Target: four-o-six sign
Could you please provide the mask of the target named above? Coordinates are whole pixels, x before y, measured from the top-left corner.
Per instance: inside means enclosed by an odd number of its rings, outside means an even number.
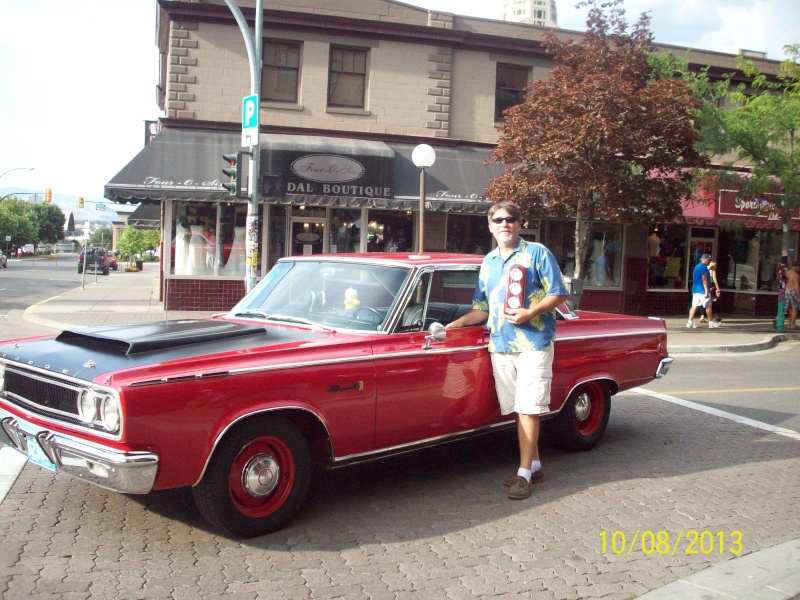
[[[258,95],[252,95],[243,98],[242,111],[242,146],[254,146],[258,144],[259,124],[259,116]]]

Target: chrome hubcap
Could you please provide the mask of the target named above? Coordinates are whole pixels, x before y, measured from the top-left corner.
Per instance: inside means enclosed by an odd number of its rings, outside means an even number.
[[[577,397],[575,404],[575,417],[580,422],[584,422],[588,418],[591,411],[591,401],[587,393],[582,393]]]
[[[265,497],[272,493],[278,485],[280,477],[280,468],[277,462],[270,456],[266,454],[257,454],[250,459],[245,466],[242,473],[242,486],[249,495],[255,498],[260,498]]]

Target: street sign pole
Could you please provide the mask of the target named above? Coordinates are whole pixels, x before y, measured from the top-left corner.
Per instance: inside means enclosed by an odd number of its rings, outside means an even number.
[[[263,0],[256,0],[255,23],[255,34],[253,35],[241,11],[234,0],[225,0],[240,28],[247,50],[250,64],[251,84],[251,95],[243,100],[243,146],[248,144],[251,156],[249,174],[249,199],[246,223],[246,259],[245,292],[250,292],[255,285],[258,273],[258,244],[259,234],[258,221],[260,188],[259,181],[260,143],[258,113],[259,113],[262,63],[263,31]],[[249,126],[249,134],[245,137],[245,124]]]

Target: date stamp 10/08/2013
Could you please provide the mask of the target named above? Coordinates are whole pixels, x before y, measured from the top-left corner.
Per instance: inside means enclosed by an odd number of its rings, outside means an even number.
[[[646,555],[654,554],[674,556],[678,552],[687,555],[701,554],[706,555],[717,553],[721,555],[728,552],[736,556],[743,551],[742,540],[742,532],[735,530],[726,532],[698,531],[690,529],[686,531],[682,530],[675,534],[666,531],[636,530],[632,536],[622,531],[610,531],[602,530],[600,533],[602,554],[606,554],[610,552],[617,555],[625,554],[629,555],[639,551]]]

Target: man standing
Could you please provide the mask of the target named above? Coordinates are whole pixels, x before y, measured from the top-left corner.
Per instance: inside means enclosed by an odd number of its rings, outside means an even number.
[[[796,322],[800,301],[799,297],[800,293],[800,265],[795,264],[787,270],[786,277],[785,297],[786,302],[790,309],[788,328],[790,330],[796,330]]]
[[[504,483],[509,489],[509,499],[524,499],[531,494],[532,483],[544,480],[538,450],[539,416],[549,411],[556,318],[555,308],[570,297],[553,253],[541,244],[528,242],[520,238],[522,215],[520,209],[512,203],[496,203],[489,210],[489,228],[499,246],[485,257],[481,267],[471,312],[447,325],[447,329],[475,325],[487,321],[490,332],[489,349],[501,415],[515,413],[520,452],[520,464],[517,474],[507,478]],[[506,306],[506,291],[509,286],[509,270],[514,264],[524,267],[522,305],[517,308]]]
[[[710,283],[711,277],[708,267],[712,255],[707,254],[703,254],[700,258],[700,260],[693,270],[692,290],[692,302],[686,327],[689,328],[695,328],[698,326],[693,321],[697,308],[701,306],[705,308],[709,323],[709,328],[714,328],[719,327],[721,323],[713,320],[712,299],[710,293]]]

